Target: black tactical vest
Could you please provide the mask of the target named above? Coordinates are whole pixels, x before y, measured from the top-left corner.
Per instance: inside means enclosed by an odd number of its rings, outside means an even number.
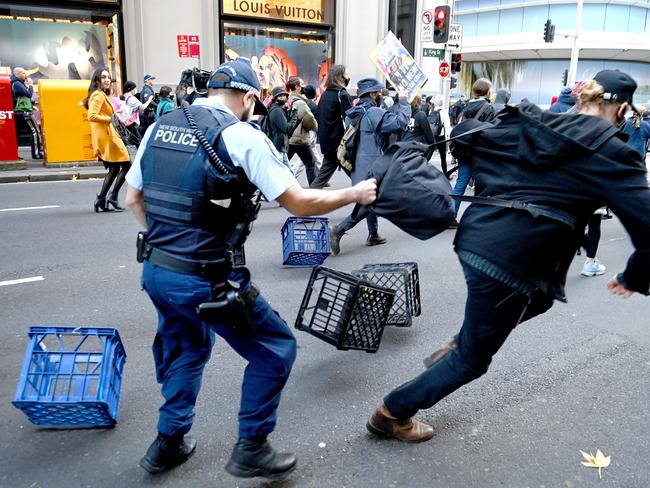
[[[230,114],[202,107],[191,107],[190,111],[199,129],[214,148],[222,162],[230,171],[229,175],[222,174],[213,167],[206,152],[194,135],[182,110],[175,110],[164,115],[154,126],[141,160],[143,180],[143,191],[148,228],[149,244],[153,247],[180,257],[198,260],[223,258],[228,249],[227,238],[238,223],[243,220],[244,203],[251,198],[256,189],[250,182],[242,168],[234,165],[220,136],[222,131],[240,120]]]

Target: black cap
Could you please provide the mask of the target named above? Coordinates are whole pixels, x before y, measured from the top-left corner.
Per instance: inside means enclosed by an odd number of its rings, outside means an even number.
[[[604,89],[603,99],[607,102],[612,103],[623,103],[628,102],[635,111],[640,112],[632,103],[633,95],[638,85],[633,78],[626,73],[616,70],[603,70],[596,74],[593,79],[601,85]]]
[[[260,83],[250,62],[247,58],[240,57],[236,59],[222,64],[211,73],[207,86],[209,88],[226,88],[238,90],[245,92],[252,92],[255,96],[255,107],[254,114],[261,115],[268,115],[267,109],[259,99],[260,93]],[[214,80],[215,74],[223,74],[227,75],[228,80]]]
[[[125,92],[129,92],[135,88],[136,88],[137,85],[134,82],[130,81],[126,81],[126,82],[124,85],[124,90]]]

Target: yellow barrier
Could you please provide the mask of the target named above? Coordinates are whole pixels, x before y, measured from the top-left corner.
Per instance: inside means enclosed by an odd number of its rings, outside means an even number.
[[[89,80],[39,80],[39,95],[42,125],[43,141],[47,163],[58,163],[91,160],[95,159],[92,144],[90,126],[87,117],[87,111],[81,103],[87,95]]]

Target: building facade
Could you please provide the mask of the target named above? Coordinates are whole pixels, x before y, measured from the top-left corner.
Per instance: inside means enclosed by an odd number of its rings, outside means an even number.
[[[525,99],[543,106],[550,104],[551,98],[559,93],[562,87],[563,71],[569,67],[577,20],[577,2],[557,0],[455,0],[453,7],[454,20],[463,25],[463,43],[462,50],[463,68],[459,89],[467,91],[476,78],[484,76],[492,80],[497,88],[506,87],[511,90],[513,104]],[[576,81],[586,80],[602,69],[619,69],[628,73],[636,80],[639,86],[635,96],[635,103],[650,103],[650,0],[589,0],[584,2],[578,39],[579,54]],[[556,27],[553,43],[546,43],[543,38],[544,24],[549,18]]]

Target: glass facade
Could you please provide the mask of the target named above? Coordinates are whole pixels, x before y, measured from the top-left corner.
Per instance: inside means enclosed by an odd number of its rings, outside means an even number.
[[[576,15],[576,3],[540,5],[511,8],[505,7],[509,4],[521,4],[526,2],[510,2],[503,0],[456,0],[455,5],[455,21],[463,25],[463,37],[470,37],[528,32],[541,32],[547,19],[551,18],[557,30],[568,30],[575,29]],[[585,3],[582,16],[582,30],[589,31],[628,32],[650,34],[650,9],[631,5],[613,4]],[[490,6],[493,10],[465,14],[462,12]],[[634,3],[650,3],[646,0]]]
[[[0,7],[0,72],[9,73],[17,66],[23,67],[36,84],[39,79],[90,79],[93,70],[100,67],[106,67],[117,81],[117,87],[121,86],[122,65],[121,60],[119,9],[73,9],[62,7],[17,6]]]
[[[324,90],[327,73],[333,59],[335,0],[268,0],[261,2],[231,0],[221,3],[222,59],[231,60],[240,57],[250,58],[265,95],[269,94],[273,87],[285,84],[289,77],[296,75],[301,77],[306,83],[314,85],[319,91]]]
[[[464,63],[461,79],[462,88],[467,94],[473,81],[480,77],[486,77],[494,82],[494,91],[500,88],[506,87],[512,92],[511,103],[518,103],[524,99],[542,106],[550,105],[551,98],[558,95],[562,88],[562,74],[564,70],[569,68],[569,60],[517,60],[515,61],[499,61],[479,63]],[[576,80],[589,80],[598,72],[604,69],[618,69],[631,75],[638,84],[634,99],[634,103],[645,104],[650,104],[650,64],[638,62],[606,61],[597,60],[579,60]]]
[[[331,58],[332,34],[328,31],[324,31],[313,28],[275,27],[228,22],[224,22],[224,41],[225,59],[230,60],[243,56],[251,59],[263,89],[270,91],[273,87],[285,84],[289,77],[296,75],[301,76],[305,82],[324,89],[325,80]]]

